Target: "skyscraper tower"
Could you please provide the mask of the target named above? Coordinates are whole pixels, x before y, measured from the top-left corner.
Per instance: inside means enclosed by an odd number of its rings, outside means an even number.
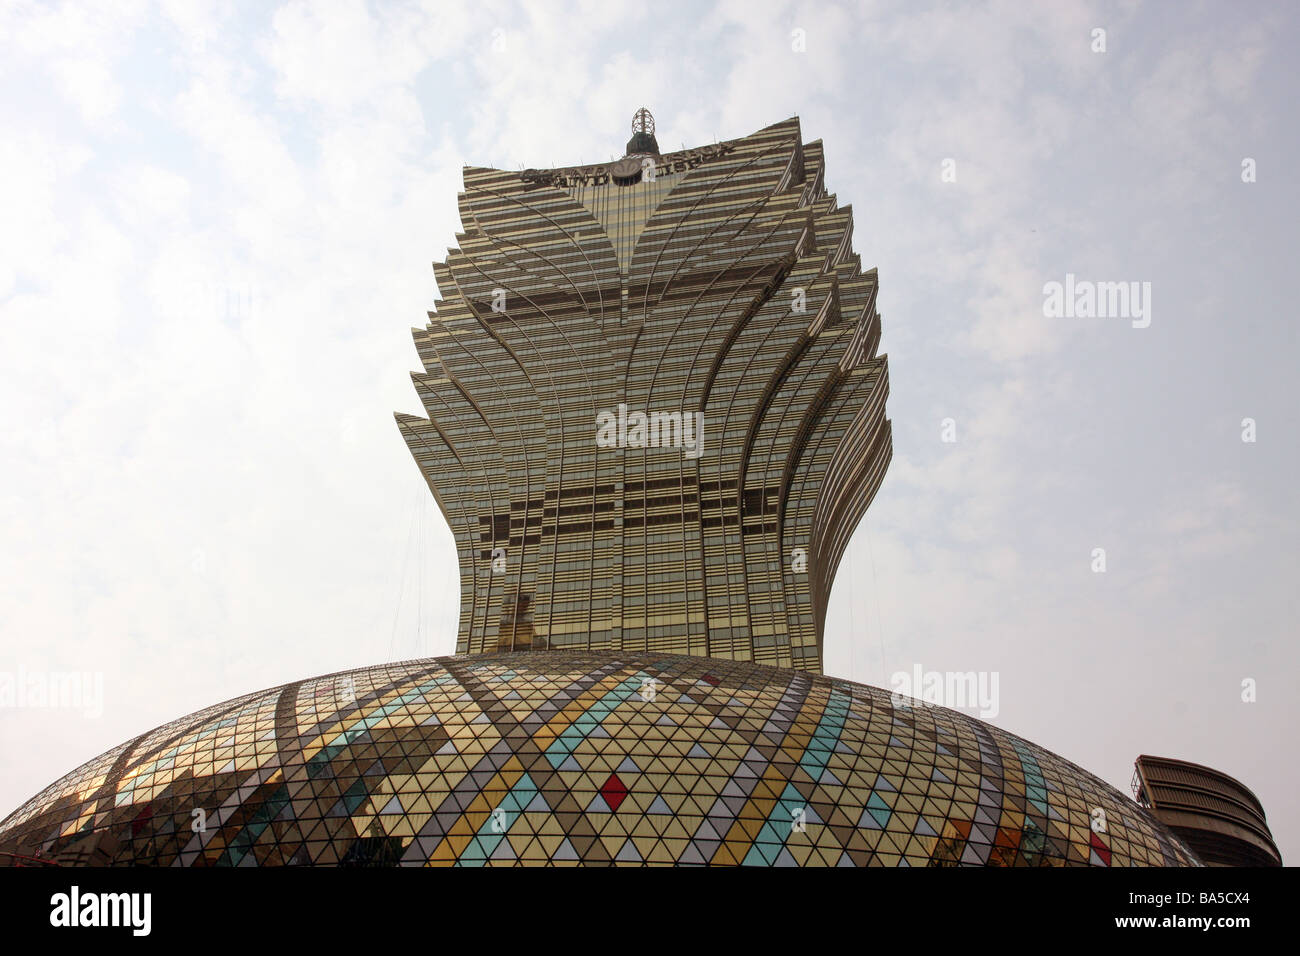
[[[523,172],[467,167],[459,205],[464,233],[435,271],[442,299],[414,338],[425,371],[412,377],[428,417],[396,416],[403,434],[457,539],[462,591],[458,652],[537,649],[636,650],[718,657],[821,672],[825,612],[838,563],[891,458],[886,358],[876,354],[880,336],[875,269],[865,272],[852,248],[852,212],[827,191],[821,142],[804,143],[795,118],[741,139],[660,155],[650,112],[638,109],[625,156],[612,164]]]

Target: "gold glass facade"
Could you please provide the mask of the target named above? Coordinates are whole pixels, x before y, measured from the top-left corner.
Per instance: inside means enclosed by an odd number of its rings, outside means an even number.
[[[465,170],[458,245],[435,270],[442,297],[426,328],[413,331],[425,372],[412,376],[428,418],[398,414],[398,423],[456,538],[463,583],[458,653],[575,649],[689,654],[758,662],[820,673],[822,628],[832,580],[849,537],[879,486],[890,457],[886,359],[876,354],[880,334],[875,271],[864,272],[851,248],[852,214],[825,191],[822,145],[804,142],[793,118],[745,138],[678,153],[633,156],[608,166],[522,172],[470,167]],[[601,441],[600,422],[616,423]]]

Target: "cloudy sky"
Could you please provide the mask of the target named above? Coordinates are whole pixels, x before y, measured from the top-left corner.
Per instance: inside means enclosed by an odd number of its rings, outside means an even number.
[[[102,709],[0,706],[0,816],[82,761],[152,726],[241,693],[337,669],[453,651],[458,595],[452,540],[398,434],[391,413],[421,411],[407,374],[419,364],[409,334],[438,296],[430,264],[455,243],[461,165],[532,167],[603,161],[621,153],[635,108],[652,108],[664,150],[741,136],[793,115],[826,146],[829,187],[855,211],[855,249],[878,270],[895,444],[893,467],[841,566],[826,634],[826,672],[882,686],[903,669],[996,672],[1000,726],[1056,751],[1127,791],[1134,756],[1148,752],[1206,763],[1240,778],[1262,799],[1284,858],[1300,860],[1300,789],[1291,734],[1299,724],[1297,358],[1293,282],[1300,198],[1286,163],[1300,154],[1294,111],[1300,14],[1276,4],[782,3],[371,3],[3,3],[0,23],[0,674],[102,674]],[[1150,283],[1149,318],[1045,316],[1044,284],[1075,280]]]

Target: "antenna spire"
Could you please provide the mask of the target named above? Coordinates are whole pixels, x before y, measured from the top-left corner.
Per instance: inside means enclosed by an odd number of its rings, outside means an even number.
[[[655,120],[649,109],[643,106],[635,112],[632,123],[632,137],[628,142],[626,148],[626,155],[658,155],[660,151],[655,135]]]

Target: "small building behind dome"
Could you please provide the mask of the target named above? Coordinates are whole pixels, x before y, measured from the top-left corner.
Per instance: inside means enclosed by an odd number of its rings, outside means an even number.
[[[1136,759],[1133,789],[1139,803],[1184,840],[1207,866],[1241,867],[1246,866],[1282,866],[1281,856],[1272,838],[1262,805],[1252,792],[1238,780],[1212,768],[1182,760],[1142,755]]]

